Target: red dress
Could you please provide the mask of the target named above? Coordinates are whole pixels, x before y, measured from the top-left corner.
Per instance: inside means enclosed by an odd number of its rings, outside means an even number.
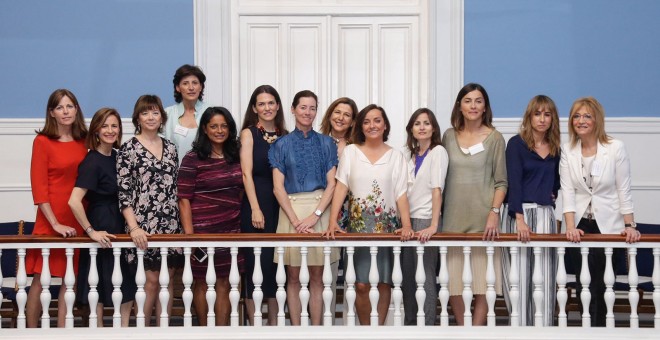
[[[83,140],[64,142],[54,140],[42,135],[37,135],[33,144],[30,174],[33,198],[35,206],[41,203],[50,203],[51,208],[59,223],[75,228],[78,235],[84,235],[84,231],[77,221],[68,205],[69,198],[74,187],[78,171],[78,166],[88,152]],[[66,270],[66,258],[64,249],[51,249],[50,254],[49,266],[51,275],[63,278]],[[33,235],[44,235],[61,236],[52,227],[41,210],[37,208],[37,213]],[[40,249],[33,249],[27,251],[26,262],[26,270],[28,274],[41,273],[42,269],[42,258]],[[77,272],[78,258],[78,250],[74,255],[74,271]]]

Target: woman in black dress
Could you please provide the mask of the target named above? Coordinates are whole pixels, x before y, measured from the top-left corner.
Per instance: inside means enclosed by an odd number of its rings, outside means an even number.
[[[279,94],[272,86],[262,85],[255,89],[250,99],[240,136],[241,145],[240,158],[245,189],[245,193],[241,208],[241,233],[276,233],[279,214],[279,205],[273,193],[273,182],[272,171],[268,159],[268,153],[271,145],[279,137],[287,133],[285,128],[283,111]],[[276,325],[278,307],[275,295],[277,289],[276,276],[276,265],[273,261],[274,255],[274,248],[263,248],[260,258],[263,281],[261,288],[265,299],[268,305],[268,325]],[[255,307],[251,296],[254,290],[252,278],[255,262],[254,255],[251,248],[242,248],[245,255],[244,295],[249,319],[252,325]]]
[[[113,286],[112,281],[114,262],[111,239],[117,238],[112,234],[123,233],[124,225],[124,219],[119,210],[117,195],[116,150],[120,145],[122,134],[122,128],[120,116],[116,110],[111,108],[102,108],[95,113],[90,125],[90,132],[86,138],[86,145],[90,150],[79,166],[77,180],[68,203],[75,217],[90,238],[100,244],[103,249],[99,250],[96,260],[96,264],[99,278],[97,288],[99,300],[96,309],[98,327],[103,327],[103,306],[113,306],[112,297]],[[127,263],[122,255],[121,259],[122,281],[121,290],[123,294],[120,310],[123,327],[127,327],[136,290],[134,274],[129,272]],[[86,304],[90,288],[88,282],[90,259],[87,249],[81,252],[77,284],[79,300]],[[83,197],[89,203],[86,214],[82,201]]]

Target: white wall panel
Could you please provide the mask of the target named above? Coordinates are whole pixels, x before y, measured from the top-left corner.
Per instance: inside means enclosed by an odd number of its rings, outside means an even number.
[[[336,52],[332,54],[333,61],[332,68],[332,99],[344,96],[352,98],[361,109],[372,101],[372,91],[375,81],[372,74],[373,66],[372,49],[373,51],[372,34],[373,29],[371,25],[347,23],[345,18],[340,18],[333,21],[333,33],[332,50]]]

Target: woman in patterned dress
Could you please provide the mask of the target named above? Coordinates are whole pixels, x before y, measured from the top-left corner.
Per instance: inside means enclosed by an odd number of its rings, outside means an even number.
[[[182,226],[186,234],[213,233],[240,233],[240,209],[243,186],[242,174],[240,166],[236,124],[228,110],[223,107],[210,107],[202,114],[198,131],[191,151],[186,154],[179,169],[178,186],[178,195]],[[229,325],[230,311],[229,290],[230,292],[229,275],[231,267],[231,256],[228,248],[216,248],[214,258],[216,281],[215,288],[216,292],[215,311],[216,325]],[[205,295],[207,290],[206,277],[208,260],[199,261],[193,257],[191,266],[194,279],[193,300],[200,327],[207,324],[208,308]],[[242,254],[239,254],[238,260],[239,272],[242,271]]]
[[[403,241],[410,239],[414,234],[411,225],[407,195],[408,173],[406,160],[401,152],[392,148],[385,143],[391,127],[384,109],[371,103],[358,113],[352,140],[355,144],[347,146],[341,156],[336,177],[337,181],[331,209],[331,216],[337,216],[345,198],[349,194],[349,223],[346,231],[341,229],[336,220],[332,219],[324,235],[333,239],[335,233],[353,232],[362,233],[400,233]],[[355,249],[354,260],[356,276],[355,290],[357,294],[355,303],[360,325],[370,325],[369,279],[370,259],[369,248],[362,247]],[[380,326],[385,323],[391,295],[393,258],[391,247],[379,247],[377,256],[379,279],[377,288],[380,294],[377,309]]]
[[[179,211],[177,201],[177,192],[178,158],[175,145],[168,140],[159,136],[167,117],[159,97],[152,95],[142,95],[135,104],[132,120],[135,127],[136,135],[121,146],[117,157],[118,189],[119,206],[126,221],[126,230],[137,247],[145,251],[144,258],[144,265],[146,280],[144,288],[146,295],[144,310],[146,324],[149,325],[152,309],[156,306],[156,315],[160,315],[162,307],[158,299],[161,257],[159,248],[148,248],[147,237],[152,234],[179,234],[183,231],[179,223]],[[174,273],[175,268],[182,266],[181,248],[170,248],[167,262],[170,278]],[[127,249],[127,259],[130,264],[137,263],[136,249]],[[170,315],[173,292],[173,285],[169,284],[170,298],[167,308]],[[158,326],[160,318],[155,318]]]

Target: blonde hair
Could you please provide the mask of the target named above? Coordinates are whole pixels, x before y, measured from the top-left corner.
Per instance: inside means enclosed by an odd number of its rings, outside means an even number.
[[[584,107],[591,113],[594,124],[594,133],[598,141],[602,144],[609,144],[612,138],[606,134],[604,129],[605,123],[604,119],[605,115],[604,107],[593,97],[584,97],[576,100],[573,104],[570,111],[568,123],[568,130],[571,146],[575,146],[579,138],[573,125],[573,118],[577,111]]]

